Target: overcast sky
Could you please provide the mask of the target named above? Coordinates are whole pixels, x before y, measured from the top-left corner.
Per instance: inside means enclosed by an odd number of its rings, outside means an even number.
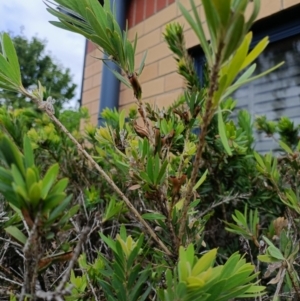
[[[0,31],[10,31],[16,34],[21,33],[21,27],[23,27],[23,34],[27,37],[37,36],[48,41],[46,48],[51,55],[53,57],[66,68],[70,68],[74,82],[78,85],[75,98],[76,99],[80,98],[83,64],[84,56],[85,40],[82,36],[65,30],[60,29],[50,24],[48,20],[55,20],[55,17],[50,14],[46,11],[46,7],[42,0],[0,0]]]

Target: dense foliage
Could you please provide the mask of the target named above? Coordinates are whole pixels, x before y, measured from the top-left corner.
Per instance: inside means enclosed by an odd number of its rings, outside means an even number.
[[[63,68],[61,64],[54,59],[51,55],[46,53],[46,41],[35,37],[30,40],[22,35],[14,35],[12,38],[19,62],[21,71],[21,78],[24,88],[31,89],[37,85],[38,80],[44,84],[49,90],[49,92],[53,98],[57,100],[56,106],[59,110],[63,105],[68,103],[75,95],[76,84],[73,83],[69,68]],[[0,103],[3,105],[19,108],[29,107],[30,103],[22,94],[11,91],[1,90],[0,93]]]
[[[210,36],[206,38],[194,1],[191,13],[179,4],[182,13],[197,35],[207,58],[206,82],[200,83],[185,45],[182,26],[176,23],[167,25],[164,36],[178,63],[178,73],[186,79],[186,91],[169,108],[158,108],[142,102],[142,87],[138,80],[146,60],[137,68],[133,65],[137,40],[132,44],[116,23],[107,0],[102,7],[97,0],[55,0],[60,6],[49,7],[49,11],[59,19],[54,25],[80,33],[95,42],[124,72],[115,75],[132,90],[137,104],[130,112],[104,109],[102,116],[106,123],[104,127],[97,128],[90,123],[85,109],[75,112],[57,112],[48,91],[39,83],[36,90],[29,92],[22,84],[20,69],[13,43],[7,34],[1,35],[0,74],[0,87],[21,93],[37,106],[32,108],[11,109],[4,106],[0,108],[0,183],[1,203],[0,238],[0,294],[11,300],[104,300],[221,301],[246,299],[254,300],[296,300],[300,293],[298,275],[299,228],[298,223],[300,213],[298,195],[299,154],[298,129],[286,116],[276,123],[260,116],[256,121],[257,128],[279,141],[277,153],[262,155],[254,151],[254,126],[248,111],[239,111],[236,118],[231,118],[237,102],[229,96],[240,86],[272,70],[251,78],[256,66],[254,61],[269,43],[266,37],[253,48],[249,49],[252,37],[248,32],[259,11],[259,0],[251,4],[246,0],[203,0]],[[244,18],[248,4],[252,10],[249,19]],[[80,123],[85,123],[84,130],[79,130]],[[44,113],[37,113],[36,108]]]

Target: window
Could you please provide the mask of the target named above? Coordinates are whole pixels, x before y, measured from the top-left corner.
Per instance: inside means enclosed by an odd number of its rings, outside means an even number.
[[[265,51],[256,61],[257,66],[256,71],[257,74],[285,60],[285,64],[275,71],[263,77],[244,86],[235,92],[233,96],[237,101],[237,110],[242,109],[247,109],[254,117],[258,115],[264,115],[271,120],[278,120],[282,116],[288,116],[296,124],[300,124],[300,21],[299,17],[300,10],[300,6],[296,6],[272,16],[256,22],[252,29],[253,33],[253,40],[252,47],[265,36],[269,36],[270,43]],[[272,138],[265,137],[265,134],[259,134],[256,138],[257,145],[255,147],[257,151],[266,152],[275,148],[276,144]],[[197,56],[193,50],[195,61],[200,76],[202,72],[201,59],[203,63],[203,54],[198,52]]]

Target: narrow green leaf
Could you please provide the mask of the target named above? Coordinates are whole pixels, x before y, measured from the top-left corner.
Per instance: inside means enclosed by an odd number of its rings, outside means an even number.
[[[136,33],[133,46],[134,55],[136,52],[136,50],[138,37],[137,33]],[[128,30],[126,27],[126,40],[127,38],[127,30]]]
[[[241,257],[240,256],[238,253],[238,252],[234,253],[233,253],[226,262],[222,269],[220,276],[220,279],[225,279],[233,275],[235,269]]]
[[[44,177],[42,181],[42,196],[41,194],[42,199],[45,199],[47,196],[49,191],[57,177],[59,171],[59,167],[58,163],[56,163],[49,168]]]
[[[253,271],[253,267],[250,271],[246,270],[247,271],[238,272],[233,275],[227,279],[226,288],[228,291],[236,288],[239,286],[247,284],[252,280],[256,278],[258,276],[255,274],[251,274],[253,275],[249,276]]]
[[[112,239],[110,237],[106,237],[103,233],[99,233],[99,234],[103,241],[107,244],[110,249],[116,253],[117,253],[116,244],[116,242]]]
[[[21,77],[20,68],[16,51],[12,41],[9,36],[8,34],[4,33],[2,35],[2,39],[1,43],[3,44],[2,47],[3,52],[7,58],[12,70],[16,77],[17,82],[16,83],[20,86],[22,85],[21,81]]]
[[[284,257],[278,248],[271,246],[269,246],[267,250],[268,250],[269,254],[274,258],[279,259],[277,260],[282,260],[282,261],[286,259]]]
[[[27,240],[27,238],[17,227],[13,226],[10,226],[4,229],[4,230],[15,239],[20,243],[23,245],[25,245]]]
[[[208,171],[207,169],[202,175],[200,179],[198,181],[193,188],[193,191],[196,191],[202,184],[206,179],[206,178]]]
[[[279,142],[280,147],[286,152],[289,154],[293,154],[293,152],[291,148],[285,143],[281,140]]]
[[[95,0],[88,0],[88,7],[90,7],[91,8],[93,13],[98,21],[100,26],[103,30],[107,27],[107,22],[106,13],[103,6],[101,5],[100,5],[99,1]]]
[[[179,2],[178,4],[181,12],[189,24],[196,34],[200,42],[202,48],[204,52],[209,66],[213,65],[212,64],[212,59],[208,42],[203,29],[201,21],[199,18],[199,15],[194,3],[193,0],[190,0],[193,10],[197,23],[194,21],[190,14],[184,6]]]
[[[216,0],[212,0],[213,5],[214,5],[217,12],[221,21],[223,27],[226,27],[227,24],[231,15],[231,0],[221,0],[223,1]]]
[[[266,168],[266,167],[262,158],[261,155],[256,152],[253,153],[256,160],[260,166],[264,169]]]
[[[250,78],[246,79],[243,81],[238,81],[227,89],[227,90],[222,97],[222,100],[225,99],[236,90],[243,85],[244,85],[250,82],[260,78],[275,70],[284,64],[284,62],[281,62],[275,66],[263,72],[256,76],[254,76]]]
[[[144,53],[143,58],[142,56],[142,60],[140,64],[138,72],[138,76],[140,76],[143,70],[145,65],[145,61],[147,56],[148,51],[147,49]]]
[[[211,41],[212,46],[215,52],[217,51],[218,43],[218,33],[219,33],[222,26],[220,22],[219,14],[218,13],[216,9],[211,0],[202,0],[202,3],[204,8],[206,19],[207,25],[208,23],[208,28],[210,33]]]
[[[148,184],[152,184],[152,182],[149,176],[146,172],[142,171],[140,173],[140,177]]]
[[[248,51],[252,38],[252,34],[250,31],[245,37],[243,41],[231,59],[227,72],[227,81],[226,85],[227,87],[232,84],[237,75],[241,70],[244,62],[247,55]]]
[[[154,184],[154,180],[153,165],[154,164],[152,156],[148,156],[147,159],[147,163],[146,170],[150,180],[151,180],[151,183]]]
[[[132,268],[132,266],[136,259],[138,255],[141,250],[141,246],[142,244],[139,239],[139,242],[131,252],[127,260],[126,267],[129,272]],[[130,281],[128,281],[128,287],[132,287],[131,286],[133,283],[130,284]],[[143,243],[143,239],[142,237],[142,241]],[[133,276],[132,276],[133,278],[135,277]],[[137,266],[139,266],[138,264]]]
[[[74,206],[65,213],[67,214],[64,214],[57,224],[60,226],[62,226],[67,223],[70,219],[71,218],[77,213],[80,208],[80,205],[78,204]]]
[[[124,127],[125,119],[125,110],[122,110],[119,114],[119,128],[121,131]]]
[[[129,88],[132,89],[132,87],[129,81],[125,78],[117,71],[110,68],[109,68],[112,73],[125,85]]]
[[[1,166],[0,167],[0,182],[4,182],[3,181],[10,184],[13,180],[13,179],[12,175],[10,171],[6,169]]]
[[[150,271],[148,267],[141,272],[139,280],[135,283],[135,285],[132,290],[131,290],[129,295],[128,300],[138,300],[140,293],[141,292],[143,287],[146,282],[147,284],[147,280],[150,274]]]
[[[19,170],[16,166],[17,165],[13,164],[11,169],[11,173],[13,177],[14,182],[17,186],[21,186],[22,188],[26,189],[26,184],[22,174],[21,174]]]
[[[158,177],[160,169],[160,159],[158,154],[157,152],[154,158],[154,164],[153,168],[154,176],[153,174],[154,180],[154,184],[158,184]]]
[[[39,202],[41,199],[41,188],[39,184],[40,183],[35,183],[30,187],[29,192],[29,201],[33,208],[37,208],[38,204],[39,206]]]
[[[231,291],[226,294],[223,294],[223,296],[213,300],[219,301],[223,301],[232,300],[233,298],[237,298],[241,295],[245,293],[251,286],[253,284],[247,284],[249,285],[240,286],[236,288],[237,289]]]
[[[232,55],[239,45],[241,41],[244,36],[244,29],[245,23],[244,16],[239,14],[236,19],[232,20],[231,25],[227,31],[226,36],[224,54],[223,58],[223,62],[224,62]]]
[[[149,143],[147,139],[145,138],[144,137],[143,144],[142,155],[142,159],[144,159],[149,152]]]
[[[55,208],[63,201],[66,196],[67,195],[63,192],[58,193],[49,195],[44,199],[43,206],[43,211],[46,211],[51,210]]]
[[[235,216],[236,216],[240,224],[241,224],[246,228],[248,228],[246,216],[246,214],[244,215],[238,210],[233,211],[235,212]]]
[[[162,184],[162,183],[164,180],[166,174],[166,170],[168,165],[168,161],[166,160],[165,160],[162,165],[159,172],[156,180],[156,184]]]
[[[23,175],[25,175],[25,169],[23,163],[23,156],[16,146],[7,136],[4,136],[0,138],[0,159],[4,160],[8,167],[11,167],[12,163],[16,165]]]
[[[98,37],[100,37],[105,43],[104,42],[101,46],[99,43],[99,46],[104,48],[111,56],[112,52],[110,47],[110,49],[107,49],[106,45],[110,45],[110,40],[108,36],[107,31],[104,29],[107,27],[102,27],[99,22],[100,22],[101,19],[97,19],[92,11],[88,8],[87,11],[87,17],[90,24],[94,30]]]
[[[159,213],[146,213],[141,216],[146,220],[165,220],[166,218],[165,216]]]
[[[125,46],[126,48],[127,57],[126,57],[128,64],[128,70],[124,70],[130,73],[128,74],[133,74],[135,69],[135,56],[133,47],[130,41],[128,39]]]
[[[91,26],[86,22],[82,20],[81,16],[77,17],[79,18],[73,17],[70,15],[74,13],[72,11],[70,14],[66,14],[61,12],[54,9],[45,2],[44,2],[48,7],[46,10],[51,14],[58,18],[62,23],[67,28],[72,31],[79,32],[84,36],[87,37],[94,33],[95,32]]]
[[[0,53],[0,74],[1,74],[7,78],[11,83],[16,85],[19,86],[19,80],[17,76],[12,68],[4,56]]]
[[[136,259],[132,256],[134,255],[136,258],[137,254],[137,253],[134,252],[135,250],[132,251],[127,262],[127,269],[130,269],[130,273],[128,278],[127,287],[130,290],[133,286],[134,283],[139,275],[140,270],[141,268],[139,264],[134,266],[135,267],[130,266],[132,265],[132,259]]]
[[[33,166],[34,164],[34,158],[33,151],[31,145],[31,143],[28,137],[29,136],[24,136],[23,149],[24,147],[24,156],[25,164],[26,168],[29,168]]]
[[[194,266],[191,272],[191,276],[197,277],[198,276],[203,272],[207,270],[210,267],[212,267],[215,261],[217,253],[217,249],[215,248],[214,248],[203,255],[197,262]]]
[[[49,196],[52,194],[63,192],[66,188],[68,184],[68,178],[65,178],[61,179],[52,187],[50,191]]]
[[[258,0],[254,0],[253,3],[254,1],[253,11],[247,23],[246,24],[246,30],[249,30],[251,27],[253,23],[257,17],[259,13],[260,9],[260,2],[262,1]]]
[[[219,109],[218,114],[218,128],[221,141],[224,147],[224,148],[229,156],[232,156],[232,152],[229,146],[226,134],[225,125],[224,123],[222,114],[221,109]]]
[[[259,261],[268,263],[272,263],[282,261],[277,259],[276,258],[269,255],[258,255],[257,257]]]
[[[61,204],[54,209],[51,213],[49,217],[49,220],[55,220],[66,208],[72,199],[73,195],[72,194],[68,196],[67,196]]]
[[[266,37],[265,38],[261,40],[247,56],[244,61],[242,65],[241,69],[243,69],[247,67],[262,53],[269,43],[269,39],[270,38]]]

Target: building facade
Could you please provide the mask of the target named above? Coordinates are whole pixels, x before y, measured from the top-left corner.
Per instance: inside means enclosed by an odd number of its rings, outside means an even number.
[[[238,107],[248,109],[253,115],[264,114],[271,119],[277,119],[284,115],[291,117],[295,122],[300,123],[300,67],[300,0],[261,0],[261,9],[257,21],[253,27],[254,43],[266,35],[270,36],[270,44],[263,55],[257,61],[257,68],[260,72],[281,61],[287,62],[281,69],[239,90],[234,96],[238,101]],[[184,86],[183,80],[176,72],[176,63],[171,52],[163,38],[163,34],[166,24],[175,21],[180,22],[184,27],[187,48],[192,50],[197,68],[201,73],[201,64],[203,60],[200,43],[182,15],[175,0],[128,0],[127,16],[129,30],[128,35],[131,40],[138,34],[138,39],[136,55],[136,66],[139,66],[145,51],[148,51],[145,67],[140,79],[143,91],[143,100],[161,107],[170,105],[182,93]],[[102,54],[92,42],[87,42],[82,92],[82,106],[89,108],[92,124],[98,124],[100,98],[102,86],[103,63],[95,58],[102,58]],[[132,91],[120,83],[118,102],[119,109],[127,109],[134,104],[134,97]],[[200,0],[195,0],[205,30],[207,30],[204,18],[204,11]],[[190,8],[190,0],[180,0],[185,7]]]

